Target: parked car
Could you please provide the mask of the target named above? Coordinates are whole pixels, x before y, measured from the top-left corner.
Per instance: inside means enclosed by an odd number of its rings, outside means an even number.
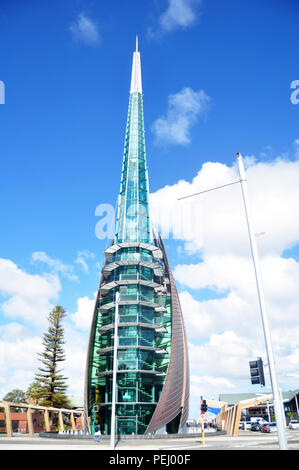
[[[240,421],[239,425],[239,429],[248,430],[251,428],[251,422],[249,421]]]
[[[260,423],[256,422],[252,422],[254,423],[251,423],[251,431],[260,431],[261,426]]]
[[[270,430],[269,423],[263,423],[260,428],[260,430],[262,433],[266,433],[270,432]]]
[[[299,421],[295,420],[291,420],[289,423],[288,427],[290,428],[288,429],[299,429]]]
[[[272,423],[265,423],[261,425],[261,432],[265,433],[276,432],[277,432],[277,430],[276,423],[274,422]]]
[[[275,422],[271,422],[268,426],[269,426],[269,432],[277,432],[277,427]]]

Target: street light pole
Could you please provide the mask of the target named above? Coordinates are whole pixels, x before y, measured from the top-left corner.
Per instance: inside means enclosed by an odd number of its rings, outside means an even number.
[[[273,402],[277,426],[279,445],[281,450],[287,450],[287,442],[285,430],[285,419],[282,401],[280,398],[276,372],[269,327],[263,291],[262,286],[262,282],[258,259],[258,255],[255,237],[251,227],[251,218],[249,212],[247,185],[246,175],[241,154],[237,152],[237,161],[240,179],[234,182],[212,188],[179,198],[179,200],[191,197],[233,185],[237,183],[241,184],[243,198],[251,249],[257,286],[258,296],[262,319],[266,349],[267,353],[270,377],[273,395]]]
[[[281,450],[287,450],[287,442],[284,421],[284,415],[277,379],[270,332],[263,291],[261,274],[259,265],[258,254],[255,237],[251,227],[251,216],[249,212],[247,184],[246,176],[242,157],[240,153],[237,153],[237,161],[243,198],[249,236],[257,288],[265,341],[271,383],[272,387],[274,407],[277,426],[279,445]]]
[[[116,382],[117,362],[117,358],[118,336],[118,318],[119,304],[120,292],[116,292],[115,305],[115,314],[114,337],[114,344],[113,363],[113,367],[112,390],[112,399],[111,422],[111,447],[114,451],[115,445],[115,421],[116,399]]]
[[[270,411],[269,404],[269,403],[267,400],[267,410],[269,425],[271,421]]]

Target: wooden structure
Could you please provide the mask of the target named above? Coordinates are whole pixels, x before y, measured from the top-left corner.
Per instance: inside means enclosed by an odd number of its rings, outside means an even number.
[[[273,399],[273,394],[263,395],[259,397],[254,398],[240,401],[236,404],[227,409],[227,403],[222,404],[221,410],[216,419],[216,423],[218,427],[227,431],[227,433],[234,437],[238,436],[239,431],[239,427],[242,413],[242,410],[251,407],[264,403]],[[207,400],[208,406],[210,402]]]
[[[58,414],[59,430],[64,430],[63,413],[69,415],[72,430],[75,431],[76,429],[76,423],[75,416],[81,418],[81,426],[84,431],[84,426],[83,411],[79,410],[66,409],[62,408],[47,407],[31,404],[15,403],[11,402],[1,401],[0,404],[0,408],[4,408],[4,413],[6,425],[6,432],[8,437],[12,437],[12,417],[11,408],[17,408],[26,409],[27,421],[27,426],[29,434],[34,435],[34,429],[32,416],[33,410],[41,411],[43,412],[44,426],[46,431],[51,431],[50,420],[50,414],[56,413]]]

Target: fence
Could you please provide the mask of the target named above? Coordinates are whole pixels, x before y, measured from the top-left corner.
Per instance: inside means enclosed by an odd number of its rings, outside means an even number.
[[[46,432],[51,432],[50,417],[58,413],[58,426],[60,431],[64,430],[63,414],[67,414],[69,418],[72,430],[76,430],[80,426],[84,431],[84,426],[83,411],[79,410],[74,410],[50,407],[43,407],[38,405],[8,402],[6,401],[0,401],[0,409],[3,408],[4,412],[2,414],[6,424],[5,429],[8,437],[12,437],[13,433],[13,421],[17,421],[22,422],[21,428],[23,432],[28,430],[29,435],[34,435],[35,431],[40,431],[41,420],[37,418],[37,413],[42,414],[44,427]],[[18,413],[12,412],[11,408],[18,408],[27,411]],[[0,414],[0,422],[1,420],[1,412]]]

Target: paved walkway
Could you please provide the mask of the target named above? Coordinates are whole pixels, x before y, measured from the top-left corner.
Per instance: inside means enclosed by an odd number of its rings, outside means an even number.
[[[162,452],[160,451],[217,450],[279,450],[277,434],[264,434],[256,432],[246,431],[240,431],[239,436],[234,438],[227,435],[219,435],[210,433],[205,436],[205,444],[203,444],[201,436],[189,438],[149,439],[122,440],[117,442],[115,451],[141,451],[145,450]],[[23,435],[10,438],[3,436],[0,437],[0,451],[5,450],[99,450],[111,451],[109,440],[104,439],[98,443],[91,440],[43,438],[36,436],[31,436]],[[299,450],[299,431],[293,431],[287,430],[288,446],[289,450]]]

